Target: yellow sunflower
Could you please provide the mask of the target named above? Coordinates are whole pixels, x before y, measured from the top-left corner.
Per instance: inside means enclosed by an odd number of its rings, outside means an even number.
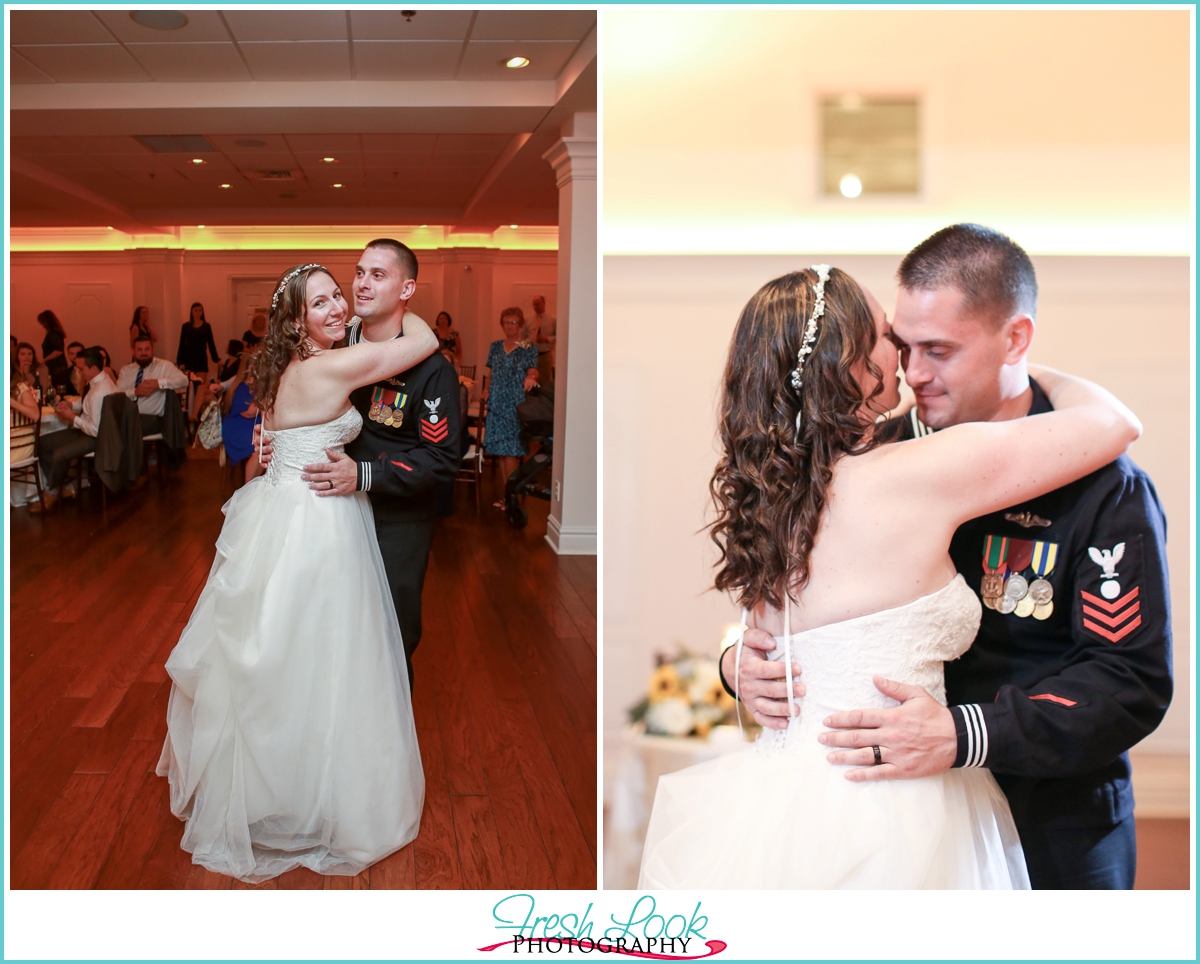
[[[683,693],[679,676],[674,666],[665,664],[656,669],[652,675],[649,688],[649,699],[653,704],[670,698],[682,697]]]

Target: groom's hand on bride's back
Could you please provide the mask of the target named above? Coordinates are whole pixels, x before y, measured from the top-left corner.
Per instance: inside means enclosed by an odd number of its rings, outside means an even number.
[[[721,657],[721,671],[725,680],[733,680],[737,675],[736,694],[756,722],[765,728],[786,729],[789,710],[787,698],[786,668],[783,662],[765,658],[775,649],[776,643],[772,636],[760,629],[747,629],[745,633],[739,675],[736,666],[736,647],[729,647]],[[805,696],[805,688],[798,678],[801,672],[799,664],[793,663],[793,671],[795,695],[799,697]]]
[[[900,705],[892,708],[852,710],[832,714],[823,721],[830,730],[819,735],[818,741],[828,746],[842,748],[829,753],[827,757],[830,763],[855,766],[844,774],[851,781],[913,778],[934,775],[952,767],[956,759],[958,742],[954,718],[950,710],[923,688],[875,676],[874,685],[884,695],[898,701]],[[881,763],[876,764],[875,747],[879,747]]]

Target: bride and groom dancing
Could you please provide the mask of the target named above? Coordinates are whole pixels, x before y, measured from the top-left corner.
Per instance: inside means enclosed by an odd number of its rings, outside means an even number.
[[[434,525],[436,483],[452,478],[458,467],[458,381],[429,326],[405,308],[415,289],[418,262],[409,248],[389,238],[370,242],[358,262],[353,289],[355,319],[332,273],[318,263],[298,266],[283,274],[274,295],[266,335],[252,362],[254,393],[264,416],[261,448],[267,475],[245,485],[229,500],[209,579],[166,666],[173,681],[159,774],[169,777],[172,812],[186,822],[182,845],[200,866],[250,882],[261,882],[300,865],[323,874],[353,875],[416,838],[423,806],[424,780],[411,703],[411,656],[421,634],[421,593]]]
[[[645,888],[975,888],[1112,889],[1132,887],[1136,860],[1128,749],[1159,725],[1172,694],[1164,516],[1152,483],[1123,453],[1142,431],[1137,418],[1099,386],[1025,362],[1034,331],[1038,285],[1028,255],[1004,234],[962,223],[930,236],[902,260],[894,319],[846,273],[821,265],[771,281],[750,299],[737,322],[723,380],[718,430],[723,452],[710,486],[717,512],[711,533],[721,553],[716,583],[743,605],[743,637],[721,657],[722,679],[764,728],[756,744],[660,779],[648,829],[640,885]],[[898,360],[917,398],[907,417],[879,421],[898,405]]]

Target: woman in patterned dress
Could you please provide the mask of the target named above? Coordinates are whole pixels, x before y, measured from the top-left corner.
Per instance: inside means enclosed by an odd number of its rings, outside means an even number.
[[[529,453],[521,439],[516,409],[525,399],[525,393],[538,384],[537,349],[531,342],[518,340],[526,320],[520,307],[510,307],[501,312],[500,323],[506,338],[491,343],[486,364],[491,371],[487,400],[488,404],[484,441],[486,453],[499,457],[502,476],[505,480],[519,467],[520,459]],[[494,502],[496,508],[505,508],[504,499]]]

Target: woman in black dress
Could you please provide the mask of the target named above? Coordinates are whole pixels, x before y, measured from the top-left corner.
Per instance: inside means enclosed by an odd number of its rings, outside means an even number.
[[[137,307],[134,312],[129,330],[131,351],[134,344],[139,337],[149,337],[153,346],[157,343],[157,337],[152,328],[149,321],[149,308],[143,305]]]
[[[51,310],[45,310],[37,316],[38,322],[46,332],[42,345],[42,356],[52,384],[66,393],[71,387],[69,366],[66,359],[65,331],[57,316]]]
[[[183,370],[195,373],[205,373],[209,372],[208,359],[209,354],[215,364],[220,361],[210,325],[206,321],[202,304],[197,302],[192,304],[190,321],[182,325],[176,363]]]

